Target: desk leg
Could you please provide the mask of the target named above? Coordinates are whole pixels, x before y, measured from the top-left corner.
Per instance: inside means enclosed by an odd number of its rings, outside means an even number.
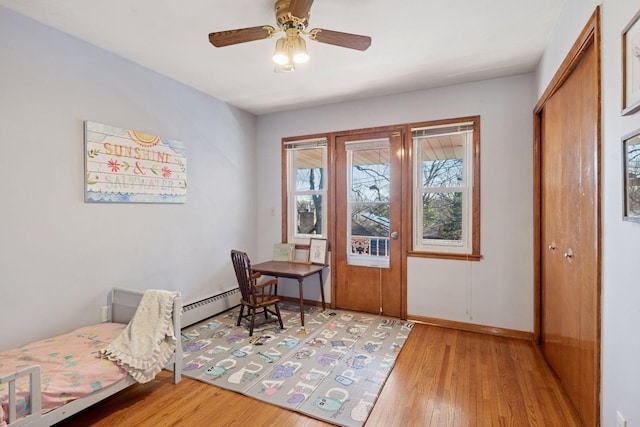
[[[300,304],[301,324],[304,328],[304,309],[303,288],[303,279],[299,277],[298,282],[299,280],[299,286]]]
[[[325,298],[324,294],[323,277],[323,270],[318,271],[319,277],[320,286],[322,302],[322,306],[323,312],[325,309]]]

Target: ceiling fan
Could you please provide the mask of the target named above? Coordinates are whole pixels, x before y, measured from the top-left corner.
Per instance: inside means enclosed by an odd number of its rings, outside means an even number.
[[[306,31],[308,25],[309,15],[313,0],[275,0],[275,12],[278,29],[270,25],[259,26],[209,33],[209,40],[215,47],[223,47],[236,44],[270,38],[279,33],[285,34],[277,40],[273,58],[274,62],[281,68],[276,70],[295,71],[295,64],[308,61],[309,57],[304,39],[300,35],[306,35],[310,40],[332,45],[363,51],[369,48],[371,44],[371,37],[317,28]]]

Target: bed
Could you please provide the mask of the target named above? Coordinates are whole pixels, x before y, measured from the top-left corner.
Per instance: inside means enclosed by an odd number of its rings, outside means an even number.
[[[112,321],[79,328],[69,333],[27,344],[19,348],[0,352],[0,426],[21,427],[28,426],[32,427],[51,426],[140,381],[139,377],[109,355],[107,351],[121,336],[138,329],[130,328],[130,323],[146,291],[115,288],[110,293],[108,302]],[[182,308],[180,295],[176,293],[172,299],[172,307],[168,307],[167,320],[177,341],[164,367],[173,371],[174,384],[180,381],[183,361],[182,348],[179,340],[181,327],[180,319]],[[57,365],[51,365],[50,361],[55,361]],[[96,377],[89,373],[95,371]]]

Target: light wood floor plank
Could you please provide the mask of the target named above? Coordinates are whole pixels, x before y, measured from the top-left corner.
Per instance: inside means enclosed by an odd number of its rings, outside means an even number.
[[[578,416],[537,347],[528,341],[416,324],[366,423],[366,427],[412,426],[447,427],[522,426],[566,427],[581,426]],[[318,427],[331,425],[309,417],[184,377],[181,383],[174,386],[170,372],[162,371],[156,380],[146,384],[136,385],[64,422],[59,427],[93,426],[100,427],[123,426],[288,426]]]

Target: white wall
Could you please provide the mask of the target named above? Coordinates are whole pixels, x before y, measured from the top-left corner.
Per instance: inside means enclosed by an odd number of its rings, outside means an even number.
[[[273,244],[281,239],[280,217],[281,213],[281,138],[291,136],[475,115],[481,115],[481,252],[484,258],[479,262],[470,262],[415,258],[408,262],[408,314],[416,316],[432,317],[524,331],[533,331],[532,247],[532,110],[535,103],[535,85],[533,73],[511,77],[339,104],[260,116],[258,120],[258,174],[261,178],[258,184],[258,206],[259,256],[268,259]],[[316,281],[305,285],[305,297],[312,298],[319,294]],[[278,290],[296,296],[297,287],[283,286]],[[269,215],[273,207],[277,214]]]
[[[100,306],[105,305],[108,292],[112,287],[179,289],[187,299],[236,285],[229,259],[229,248],[235,246],[252,250],[255,246],[255,157],[256,117],[155,73],[0,7],[0,177],[2,196],[0,210],[0,350],[100,320]],[[91,120],[177,139],[187,144],[188,186],[187,204],[84,204],[83,121]]]
[[[606,427],[616,427],[616,410],[620,411],[626,419],[629,426],[640,425],[640,337],[637,330],[640,323],[640,281],[637,268],[640,249],[640,225],[623,221],[623,178],[621,137],[640,127],[640,113],[627,117],[621,116],[621,32],[640,8],[638,0],[567,0],[564,11],[540,64],[537,75],[538,97],[542,93],[597,5],[601,3],[602,57],[602,159],[602,215],[603,237],[602,312],[602,363],[601,426]]]

